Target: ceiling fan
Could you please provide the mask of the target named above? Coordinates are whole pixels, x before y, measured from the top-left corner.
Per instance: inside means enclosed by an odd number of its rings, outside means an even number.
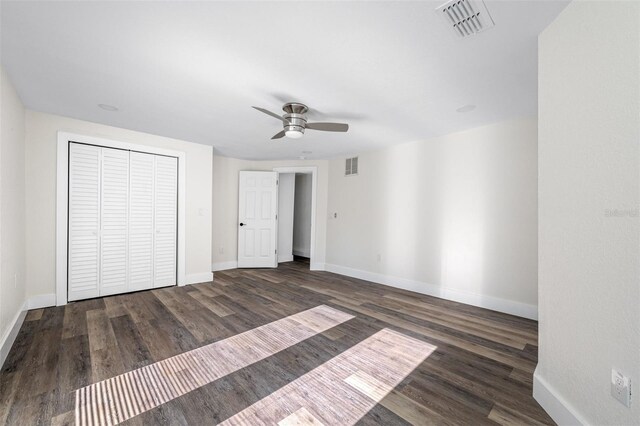
[[[349,124],[324,122],[318,123],[308,123],[305,115],[308,110],[307,106],[300,103],[291,102],[284,104],[282,109],[286,113],[281,116],[265,109],[259,107],[253,106],[253,108],[282,121],[284,129],[270,139],[279,139],[285,136],[296,139],[302,137],[306,129],[336,132],[348,132]]]

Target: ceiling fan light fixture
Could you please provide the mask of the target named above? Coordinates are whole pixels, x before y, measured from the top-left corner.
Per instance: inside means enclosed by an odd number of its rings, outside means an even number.
[[[302,137],[304,133],[304,128],[299,126],[286,126],[285,132],[285,136],[289,138],[296,139],[298,139]]]
[[[303,133],[297,130],[290,130],[285,132],[285,136],[289,138],[296,139],[301,138],[303,135]]]

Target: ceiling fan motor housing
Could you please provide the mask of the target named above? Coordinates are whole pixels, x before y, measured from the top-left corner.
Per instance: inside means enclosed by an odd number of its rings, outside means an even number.
[[[285,114],[283,118],[287,121],[284,124],[284,131],[296,131],[304,133],[305,128],[307,120],[305,116],[302,114],[289,113],[291,114]]]
[[[283,106],[283,110],[286,113],[283,117],[286,122],[284,125],[284,130],[288,132],[289,131],[304,133],[305,128],[307,122],[305,114],[308,110],[307,106],[303,104],[297,103],[288,103]]]

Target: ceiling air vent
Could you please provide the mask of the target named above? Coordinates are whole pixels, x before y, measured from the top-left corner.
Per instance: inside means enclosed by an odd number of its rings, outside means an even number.
[[[483,31],[494,26],[495,24],[488,11],[485,4],[482,0],[450,0],[436,9],[459,37],[466,37]]]
[[[350,158],[346,159],[345,168],[345,176],[357,175],[358,173],[358,157],[352,157],[354,158]]]

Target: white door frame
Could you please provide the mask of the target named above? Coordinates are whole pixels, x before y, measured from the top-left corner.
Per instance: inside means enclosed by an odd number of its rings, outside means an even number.
[[[316,236],[316,208],[317,204],[316,200],[317,194],[317,166],[292,166],[290,167],[277,167],[272,170],[280,173],[297,173],[312,174],[311,215],[311,224],[310,247],[310,269],[314,270],[317,268],[314,267],[316,258],[315,248]],[[277,236],[277,229],[276,234]]]
[[[172,156],[178,158],[178,236],[177,285],[182,286],[186,285],[185,274],[185,257],[186,237],[185,233],[186,195],[186,152],[169,150],[145,145],[134,144],[96,137],[65,132],[58,132],[57,149],[56,209],[56,306],[66,305],[68,301],[67,283],[68,207],[68,164],[69,142],[76,142],[91,145],[142,152],[152,154]]]
[[[277,251],[278,241],[278,173],[274,171],[241,170],[239,174],[238,187],[239,191],[238,204],[238,263],[237,268],[278,268],[278,255]],[[240,253],[246,253],[246,238],[248,230],[263,230],[268,226],[271,231],[269,240],[271,254],[263,257],[258,254],[263,241],[262,236],[258,237],[261,244],[255,244],[259,232],[253,232],[253,253],[251,257]],[[269,204],[271,216],[267,219],[259,217],[264,206],[262,197],[268,193],[273,201]],[[247,190],[256,194],[253,206],[254,218],[247,218]],[[256,183],[252,186],[246,185],[250,178]],[[267,178],[269,182],[268,187],[261,186]]]

